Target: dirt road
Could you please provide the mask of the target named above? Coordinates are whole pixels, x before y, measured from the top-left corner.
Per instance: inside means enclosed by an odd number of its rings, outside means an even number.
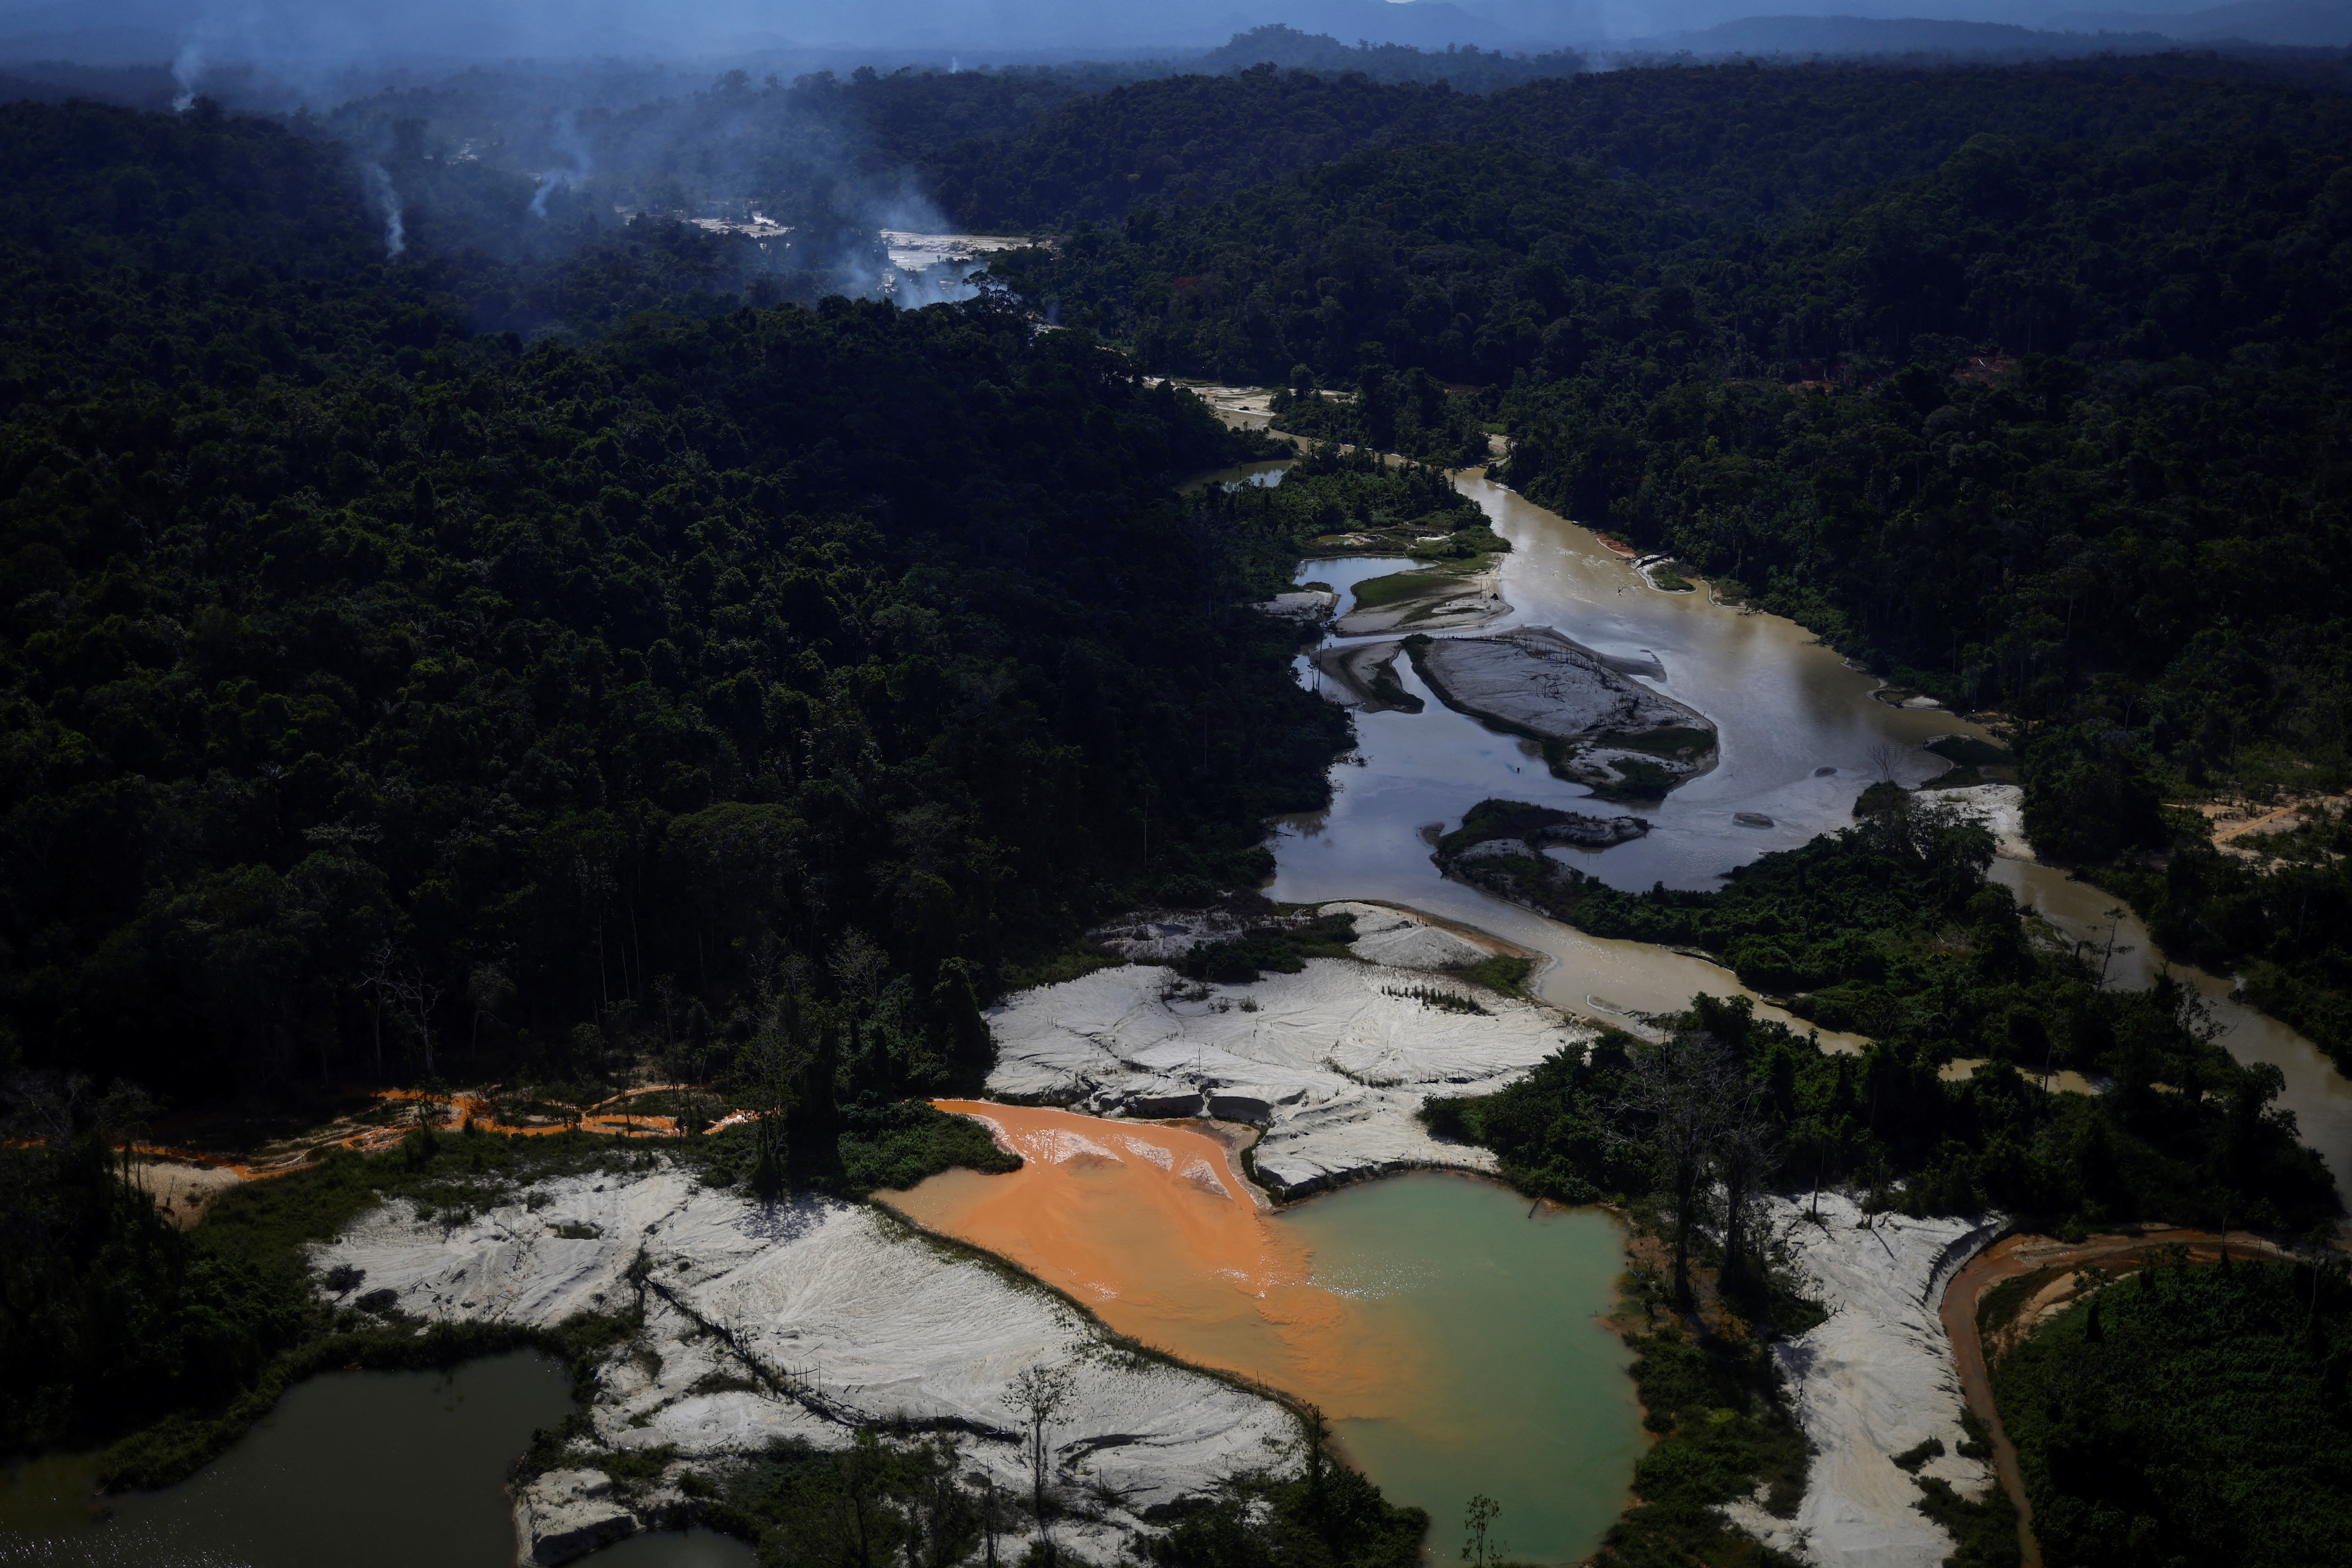
[[[2027,1233],[2004,1238],[1975,1258],[1952,1279],[1940,1308],[1941,1320],[1953,1348],[1966,1403],[1990,1429],[1996,1476],[2017,1509],[2024,1568],[2041,1568],[2041,1553],[2032,1531],[2031,1507],[2016,1450],[2005,1432],[1994,1403],[1978,1319],[1981,1299],[1992,1287],[2047,1268],[2061,1274],[2032,1297],[2006,1334],[2029,1332],[2033,1321],[2060,1309],[2077,1295],[2070,1271],[2095,1265],[2111,1273],[2131,1271],[2152,1251],[2186,1246],[2191,1261],[2214,1262],[2221,1256],[2224,1237],[2210,1233],[2154,1225],[2092,1237],[2078,1244]],[[2225,1239],[2234,1256],[2291,1260],[2293,1255],[2257,1237],[2237,1231]]]

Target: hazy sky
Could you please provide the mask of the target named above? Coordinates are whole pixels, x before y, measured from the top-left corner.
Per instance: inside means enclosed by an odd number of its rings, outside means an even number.
[[[0,0],[0,35],[11,58],[152,58],[186,48],[190,58],[362,62],[390,56],[439,59],[635,55],[704,57],[791,46],[919,49],[961,46],[1002,51],[1210,45],[1256,24],[1279,21],[1351,42],[1360,37],[1415,43],[1555,44],[1664,36],[1756,15],[1843,15],[1975,19],[2046,27],[2081,26],[2095,0],[2067,7],[2011,0],[1209,0],[1184,9],[1138,0],[896,0],[888,5],[848,6],[827,0]],[[2203,0],[2108,0],[2107,10],[2146,13],[2193,11]]]

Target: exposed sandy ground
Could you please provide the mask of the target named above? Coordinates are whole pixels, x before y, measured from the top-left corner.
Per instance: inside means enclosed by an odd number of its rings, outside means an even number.
[[[644,1097],[690,1089],[695,1086],[656,1084],[634,1088],[586,1107],[560,1106],[569,1116],[536,1118],[516,1125],[499,1121],[493,1102],[480,1094],[462,1090],[437,1097],[404,1089],[370,1090],[367,1098],[407,1108],[387,1119],[338,1118],[293,1137],[278,1139],[241,1155],[142,1141],[130,1146],[145,1168],[168,1173],[152,1185],[160,1209],[184,1228],[220,1191],[244,1181],[266,1179],[300,1170],[322,1151],[338,1146],[368,1154],[398,1145],[419,1124],[415,1109],[424,1101],[424,1115],[436,1125],[455,1125],[469,1120],[483,1131],[526,1137],[551,1134],[568,1129],[614,1137],[677,1135],[676,1118],[631,1112],[629,1103]],[[714,1131],[742,1119],[740,1114],[715,1122],[704,1131]]]
[[[1235,386],[1174,379],[1171,384],[1191,391],[1202,398],[1224,424],[1231,427],[1268,429],[1274,417],[1271,403],[1275,388]],[[1163,378],[1152,378],[1146,384],[1160,385]]]
[[[1713,768],[1717,759],[1714,723],[1698,710],[1628,679],[1624,671],[1658,674],[1657,661],[1606,658],[1548,627],[1524,627],[1490,637],[1439,638],[1416,647],[1412,658],[1422,679],[1447,706],[1528,735],[1585,742],[1554,771],[1601,789],[1626,788],[1626,778],[1664,776],[1669,790]],[[1673,731],[1698,731],[1709,738],[1704,746],[1669,757],[1639,750],[1642,736]]]
[[[362,1269],[357,1290],[393,1289],[401,1310],[427,1319],[477,1319],[551,1325],[580,1310],[610,1310],[640,1300],[631,1265],[643,1258],[643,1335],[604,1368],[590,1414],[597,1453],[677,1448],[660,1481],[632,1500],[590,1467],[558,1468],[519,1489],[515,1510],[524,1563],[557,1563],[647,1526],[686,1468],[705,1472],[784,1436],[844,1447],[856,1423],[898,1414],[957,1434],[960,1476],[984,1475],[1017,1496],[1027,1483],[1003,1394],[1015,1374],[1041,1363],[1069,1367],[1076,1396],[1055,1437],[1066,1477],[1082,1461],[1129,1490],[1129,1505],[1055,1527],[1059,1543],[1084,1560],[1103,1563],[1133,1547],[1142,1507],[1209,1491],[1224,1473],[1281,1462],[1296,1425],[1278,1403],[1205,1374],[1120,1352],[1103,1330],[1060,1297],[932,1241],[874,1208],[803,1196],[767,1205],[702,1185],[690,1173],[665,1168],[625,1182],[590,1176],[555,1181],[446,1230],[397,1201],[362,1217],[334,1243],[312,1248],[313,1265]]]
[[[136,1168],[138,1184],[152,1195],[161,1213],[183,1230],[194,1226],[218,1194],[247,1179],[234,1167],[167,1159],[141,1160]]]
[[[2000,1231],[2000,1218],[1914,1220],[1896,1215],[1865,1215],[1845,1196],[1823,1194],[1815,1224],[1809,1202],[1770,1199],[1773,1231],[1790,1246],[1832,1313],[1826,1321],[1772,1348],[1788,1383],[1795,1416],[1816,1450],[1802,1502],[1792,1521],[1776,1520],[1752,1500],[1726,1509],[1735,1524],[1759,1539],[1826,1568],[1939,1568],[1955,1543],[1914,1506],[1920,1494],[1912,1478],[1889,1458],[1935,1436],[1948,1451],[1921,1468],[1969,1494],[1992,1480],[1984,1462],[1959,1458],[1960,1382],[1933,1304],[1948,1278]]]
[[[2207,819],[2214,846],[2224,854],[2258,864],[2266,858],[2256,846],[2242,841],[2252,836],[2286,833],[2344,810],[2352,795],[2304,795],[2279,805],[2267,807],[2244,802],[2210,801],[2187,804],[2179,808],[2192,811]]]
[[[1357,914],[1360,962],[1315,958],[1297,974],[1271,973],[1247,985],[1186,982],[1169,970],[1131,964],[1013,995],[988,1013],[1000,1058],[987,1083],[992,1096],[1065,1104],[1088,1112],[1160,1118],[1207,1112],[1266,1127],[1253,1157],[1260,1179],[1279,1194],[1294,1195],[1360,1175],[1426,1166],[1492,1170],[1490,1152],[1433,1139],[1413,1114],[1429,1094],[1492,1092],[1558,1050],[1584,1047],[1594,1031],[1545,1005],[1505,996],[1434,972],[1475,962],[1501,947],[1392,907],[1339,902],[1324,909]],[[1459,996],[1484,1013],[1446,1010],[1410,994],[1418,990]],[[1174,952],[1194,940],[1173,929],[1158,942]]]
[[[942,263],[968,262],[988,253],[1028,247],[1041,243],[1024,237],[977,235],[950,233],[940,234],[884,229],[880,232],[893,266],[906,270],[919,270]]]
[[[1395,600],[1374,607],[1351,609],[1336,622],[1334,634],[1345,637],[1465,628],[1485,625],[1510,613],[1512,608],[1499,595],[1502,567],[1496,564],[1479,572],[1459,574],[1441,574],[1442,584],[1428,594]]]
[[[1303,589],[1276,595],[1273,598],[1252,606],[1263,613],[1318,625],[1329,619],[1338,607],[1340,596],[1333,591],[1318,589]]]
[[[2000,858],[2032,863],[2036,858],[2032,844],[2025,837],[2022,817],[2023,791],[2020,785],[2005,784],[1986,784],[1931,792],[1926,798],[1957,804],[1979,817],[1996,837],[1995,854]]]
[[[2186,1246],[2193,1260],[2210,1262],[2221,1257],[2224,1237],[2156,1223],[2068,1243],[2041,1235],[2011,1236],[1988,1247],[1954,1276],[1939,1307],[1939,1319],[1952,1349],[1968,1405],[1990,1429],[1995,1471],[2017,1510],[2024,1568],[2041,1568],[2042,1555],[2032,1531],[2032,1510],[2016,1450],[2002,1427],[1990,1389],[1988,1360],[1978,1326],[1978,1310],[1984,1294],[1995,1286],[2046,1268],[2062,1270],[2058,1277],[2040,1289],[1996,1340],[1995,1355],[2032,1331],[2032,1326],[2063,1308],[2082,1291],[2074,1270],[2095,1265],[2113,1274],[2137,1268],[2148,1251],[2173,1246]],[[2281,1258],[2290,1256],[2268,1241],[2244,1233],[2233,1233],[2226,1241],[2233,1256]]]
[[[1385,671],[1392,681],[1395,662],[1402,654],[1402,641],[1375,642],[1328,646],[1317,649],[1309,658],[1327,680],[1319,689],[1328,701],[1366,712],[1412,710],[1402,704],[1386,700],[1373,687]]]

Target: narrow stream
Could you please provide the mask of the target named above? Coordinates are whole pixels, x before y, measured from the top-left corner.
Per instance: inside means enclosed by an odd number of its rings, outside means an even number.
[[[2323,1154],[2348,1199],[2352,1201],[2352,1087],[2325,1053],[2288,1026],[2232,997],[2235,982],[2191,966],[2174,964],[2171,973],[2198,991],[2224,1031],[2220,1042],[2242,1062],[2262,1061],[2278,1066],[2285,1080],[2279,1105],[2295,1114],[2302,1139]],[[2113,928],[2116,944],[2105,983],[2114,988],[2145,989],[2165,963],[2142,922],[2126,910],[2114,921],[2106,912],[2122,907],[2123,900],[2050,867],[2003,860],[1995,862],[1993,876],[2070,939],[2105,949]]]

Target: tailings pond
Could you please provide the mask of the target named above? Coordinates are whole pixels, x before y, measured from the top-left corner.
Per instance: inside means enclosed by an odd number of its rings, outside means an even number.
[[[926,1225],[1003,1255],[1086,1303],[1116,1330],[1199,1364],[1224,1368],[1319,1405],[1344,1449],[1395,1501],[1422,1505],[1433,1519],[1433,1542],[1447,1543],[1469,1498],[1483,1491],[1504,1506],[1498,1527],[1516,1559],[1552,1563],[1584,1557],[1623,1506],[1642,1438],[1623,1346],[1601,1322],[1622,1265],[1622,1235],[1604,1212],[1539,1206],[1477,1177],[1419,1173],[1354,1185],[1270,1215],[1251,1195],[1223,1145],[1190,1125],[1111,1121],[984,1102],[939,1101],[942,1108],[983,1118],[1025,1163],[1004,1176],[950,1171],[887,1200]],[[1097,1463],[1112,1486],[1136,1485],[1109,1449]]]
[[[0,1565],[49,1568],[302,1568],[331,1562],[341,1568],[404,1568],[422,1563],[454,1568],[512,1568],[517,1545],[504,1476],[537,1428],[559,1422],[573,1409],[568,1376],[552,1360],[528,1352],[478,1360],[446,1373],[344,1372],[319,1375],[291,1389],[274,1412],[224,1457],[178,1487],[110,1498],[105,1519],[93,1518],[90,1458],[57,1458],[24,1466],[0,1480]],[[646,1536],[585,1560],[603,1568],[751,1568],[751,1550],[726,1538],[702,1534]]]

